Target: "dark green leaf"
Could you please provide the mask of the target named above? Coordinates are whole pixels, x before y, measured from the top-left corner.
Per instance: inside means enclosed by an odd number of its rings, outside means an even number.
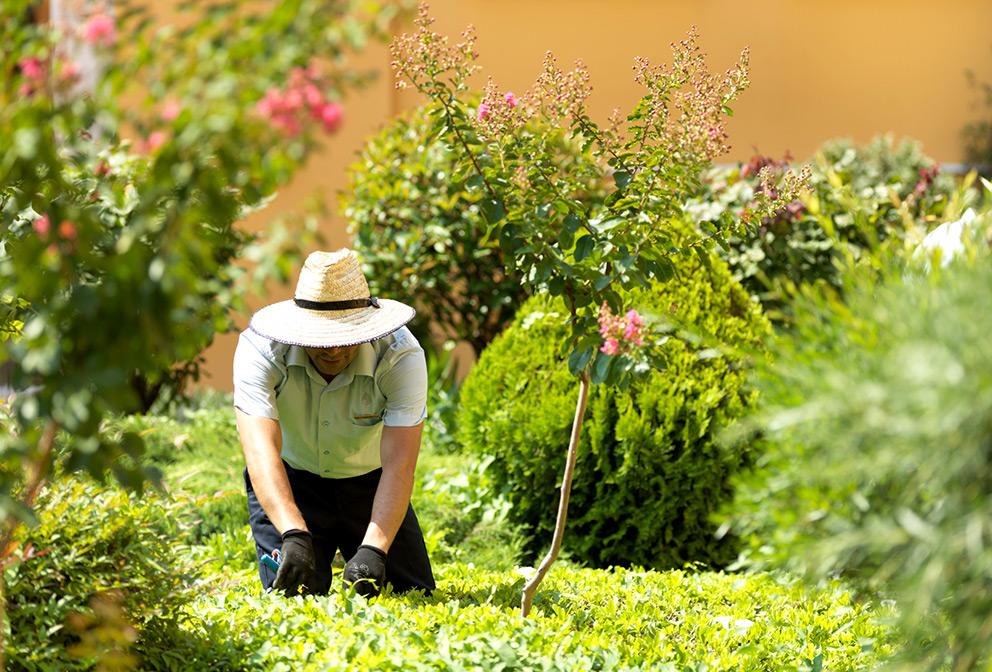
[[[497,223],[503,219],[505,215],[504,207],[501,201],[494,199],[483,199],[480,203],[480,207],[484,215],[489,223],[493,224]]]
[[[574,256],[576,261],[581,262],[590,255],[595,246],[595,241],[593,237],[587,234],[579,238],[577,242],[576,241]]]
[[[594,347],[584,347],[573,351],[568,358],[568,365],[570,373],[577,375],[587,366],[594,352]]]

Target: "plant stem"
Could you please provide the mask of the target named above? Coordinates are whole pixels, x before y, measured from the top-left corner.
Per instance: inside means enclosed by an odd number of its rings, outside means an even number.
[[[528,617],[538,587],[558,556],[563,538],[572,481],[583,420],[587,404],[590,382],[589,370],[583,370],[580,375],[580,388],[563,478],[556,523],[551,548],[539,567],[537,572],[525,586],[522,595],[521,612],[523,617]]]

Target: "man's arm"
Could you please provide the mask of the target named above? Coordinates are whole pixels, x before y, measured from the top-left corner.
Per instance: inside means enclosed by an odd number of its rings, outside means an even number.
[[[400,527],[408,509],[413,486],[415,470],[420,448],[423,423],[409,427],[383,427],[380,448],[382,473],[374,499],[371,520],[362,544],[374,546],[387,553]]]
[[[285,469],[281,460],[281,431],[278,421],[270,418],[249,415],[236,408],[237,424],[248,471],[255,494],[264,511],[280,534],[291,529],[307,530],[306,524],[295,502]]]

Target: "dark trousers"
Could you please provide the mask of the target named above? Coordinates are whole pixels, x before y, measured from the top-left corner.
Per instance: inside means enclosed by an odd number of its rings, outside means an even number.
[[[347,560],[353,556],[364,537],[370,522],[374,497],[381,473],[381,468],[357,477],[341,479],[326,479],[307,471],[294,469],[284,462],[294,499],[312,535],[317,559],[318,582],[317,593],[325,594],[330,590],[332,575],[331,564],[337,549]],[[397,593],[416,588],[432,592],[435,584],[422,532],[411,505],[387,554],[386,580]],[[265,589],[271,589],[276,573],[260,562],[262,556],[281,546],[281,536],[264,511],[256,497],[246,468],[244,474],[248,500],[249,521],[256,545],[260,579]]]

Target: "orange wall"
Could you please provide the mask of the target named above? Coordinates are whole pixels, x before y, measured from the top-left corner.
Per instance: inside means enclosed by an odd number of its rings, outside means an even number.
[[[958,136],[963,125],[981,113],[976,92],[969,88],[963,72],[970,67],[984,81],[992,81],[992,0],[752,0],[748,2],[715,0],[433,0],[435,28],[455,41],[467,23],[477,27],[482,78],[491,74],[503,89],[523,92],[538,74],[545,50],[552,49],[564,67],[580,57],[589,67],[594,90],[589,104],[594,118],[603,121],[614,106],[626,111],[641,94],[631,76],[632,59],[640,54],[656,62],[669,61],[669,46],[695,24],[714,71],[730,67],[744,46],[750,46],[752,86],[736,104],[730,132],[734,148],[727,160],[747,159],[753,148],[776,156],[788,151],[803,159],[826,139],[843,136],[862,142],[881,132],[920,139],[927,153],[942,162],[958,162],[962,154]],[[346,125],[271,206],[270,215],[301,208],[302,200],[319,188],[336,213],[336,192],[346,188],[345,170],[368,136],[398,110],[418,104],[416,93],[392,91],[386,49],[378,46],[365,53],[360,62],[382,68],[382,77],[374,86],[348,99]],[[220,336],[207,353],[206,386],[230,390],[232,356],[236,335]],[[329,247],[348,244],[344,221],[336,214],[323,223]],[[293,288],[282,288],[254,306],[290,297]]]

